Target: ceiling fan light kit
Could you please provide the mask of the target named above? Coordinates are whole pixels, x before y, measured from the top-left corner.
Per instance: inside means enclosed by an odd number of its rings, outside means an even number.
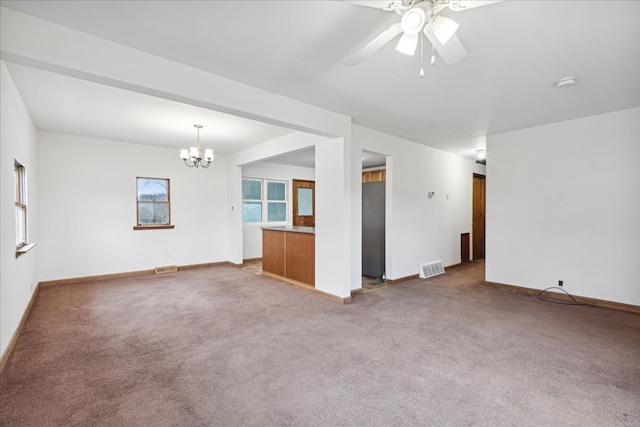
[[[432,50],[438,52],[445,63],[451,65],[464,59],[467,55],[467,51],[455,35],[460,25],[452,19],[439,15],[447,7],[452,11],[456,12],[503,1],[503,0],[398,0],[386,2],[353,2],[364,6],[373,7],[385,11],[393,11],[402,17],[400,23],[394,24],[377,36],[363,47],[343,64],[350,66],[356,65],[377,51],[399,34],[403,34],[395,47],[397,51],[406,55],[414,55],[423,33],[432,45]],[[435,64],[435,55],[432,51],[431,64]],[[420,78],[425,74],[421,69]]]
[[[396,45],[396,50],[401,53],[409,56],[413,56],[417,47],[419,39],[418,34],[409,35],[409,34],[404,33],[398,42],[397,47]]]
[[[456,32],[459,26],[456,22],[448,18],[441,16],[437,16],[434,22],[434,33],[439,42],[444,45],[451,39]],[[427,31],[426,26],[424,31]]]
[[[405,34],[413,35],[419,33],[423,27],[425,23],[426,19],[426,15],[424,10],[418,7],[416,7],[406,12],[402,17],[401,22],[401,27]]]
[[[426,18],[426,15],[424,10],[420,8],[413,8],[408,11],[402,16],[401,23],[401,28],[404,33],[397,44],[396,49],[399,52],[410,56],[414,55],[418,44],[420,32],[424,26]]]

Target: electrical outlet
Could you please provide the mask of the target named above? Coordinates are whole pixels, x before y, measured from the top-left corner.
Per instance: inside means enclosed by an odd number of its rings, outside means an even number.
[[[563,287],[563,280],[559,280],[558,282],[558,286],[561,287]]]

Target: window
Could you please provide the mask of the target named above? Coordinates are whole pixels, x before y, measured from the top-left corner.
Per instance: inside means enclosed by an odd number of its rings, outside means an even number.
[[[171,224],[170,207],[170,184],[169,179],[137,177],[137,225],[133,228],[137,230],[144,229],[174,228]]]
[[[262,222],[262,180],[258,179],[243,179],[242,183],[243,207],[242,209],[243,223]]]
[[[267,222],[282,222],[286,221],[286,213],[287,209],[286,196],[286,182],[266,181],[267,189]]]
[[[16,160],[14,162],[15,190],[15,206],[16,228],[16,248],[19,249],[27,245],[27,200],[26,177],[25,167]]]
[[[242,213],[243,223],[276,222],[286,222],[287,218],[287,209],[286,182],[249,178],[243,178],[242,183],[243,208]]]

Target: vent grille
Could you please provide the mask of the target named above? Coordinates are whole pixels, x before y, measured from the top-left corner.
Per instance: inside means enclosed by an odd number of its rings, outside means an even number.
[[[434,262],[422,264],[420,266],[420,278],[426,278],[442,274],[445,272],[442,262],[439,260]]]
[[[175,265],[171,265],[173,266],[169,266],[155,267],[155,274],[162,274],[166,273],[177,272],[178,270],[177,266]]]

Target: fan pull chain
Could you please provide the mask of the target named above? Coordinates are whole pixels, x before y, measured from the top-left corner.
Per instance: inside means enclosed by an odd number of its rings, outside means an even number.
[[[435,65],[436,58],[435,57],[435,44],[436,40],[435,33],[435,12],[434,1],[430,2],[431,10],[431,21],[432,43],[432,47],[431,66]]]
[[[434,43],[432,43],[432,52],[431,63],[432,67],[434,65],[436,61],[435,54],[435,50]]]
[[[424,62],[424,38],[421,33],[420,36],[421,47],[420,49],[421,55],[421,64],[420,75],[419,73],[420,78],[424,78],[424,70],[423,66]]]

